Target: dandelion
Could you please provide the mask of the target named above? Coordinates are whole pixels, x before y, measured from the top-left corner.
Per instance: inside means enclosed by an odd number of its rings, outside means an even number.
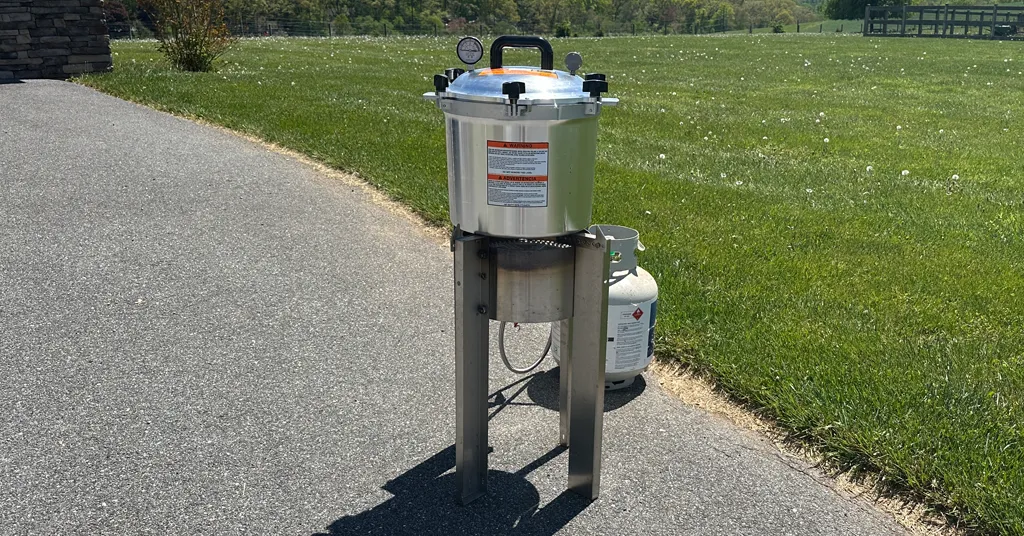
[[[896,128],[897,131],[901,131],[902,130],[902,126],[901,125],[897,125]]]
[[[944,133],[944,129],[940,129],[938,132],[940,133],[938,134],[942,134]]]
[[[825,144],[828,144],[830,140],[828,139],[830,138],[824,138],[824,140],[823,140]]]
[[[661,108],[660,111],[660,113],[665,113],[666,110],[663,108]]]
[[[952,174],[952,180],[956,181],[960,178],[958,174],[954,174],[953,176]]]
[[[869,165],[866,168],[866,172],[868,173],[872,173],[874,170],[873,166]]]
[[[819,115],[819,117],[823,118],[825,117],[825,113],[824,112],[820,112]]]
[[[723,173],[720,174],[721,178],[723,179],[727,178],[727,174],[723,172]]]
[[[761,139],[766,141],[769,139],[767,138],[769,137],[765,136]]]
[[[652,214],[651,211],[645,211],[646,216],[647,215],[651,215]]]
[[[908,176],[910,173],[910,171],[908,170],[902,170],[901,172],[901,176]]]
[[[815,119],[815,123],[818,124],[820,124],[821,120],[820,122],[820,119]]]
[[[805,191],[807,193],[813,193],[814,190],[810,188],[806,188]]]
[[[736,186],[740,186],[743,185],[743,181],[736,181],[735,184]]]
[[[703,139],[704,141],[708,141],[708,137],[706,136],[704,136]]]
[[[664,154],[659,154],[658,158],[663,160],[664,159],[666,158],[666,155]]]

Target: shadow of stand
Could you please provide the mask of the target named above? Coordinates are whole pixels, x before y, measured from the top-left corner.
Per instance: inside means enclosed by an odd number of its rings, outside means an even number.
[[[334,521],[325,532],[313,536],[358,535],[376,536],[393,535],[434,535],[483,534],[529,536],[552,536],[588,506],[590,501],[568,491],[564,492],[543,507],[539,507],[539,493],[525,476],[561,454],[566,448],[557,447],[515,473],[489,470],[488,494],[467,506],[459,506],[454,499],[455,481],[451,470],[455,464],[455,448],[453,444],[383,486],[395,496],[370,510]]]
[[[525,478],[532,472],[565,452],[565,447],[557,446],[515,473],[493,470],[488,471],[488,494],[467,506],[459,506],[455,500],[455,446],[451,445],[383,486],[393,497],[372,509],[336,520],[327,527],[327,531],[312,536],[362,535],[373,536],[397,535],[452,536],[459,534],[477,534],[527,536],[550,536],[557,532],[585,509],[591,501],[566,490],[541,508],[539,491]],[[489,400],[491,419],[511,405],[537,405],[558,411],[559,368],[529,375],[492,393]],[[613,411],[640,395],[647,385],[640,376],[629,388],[605,393],[605,411]],[[530,402],[516,401],[526,391]]]

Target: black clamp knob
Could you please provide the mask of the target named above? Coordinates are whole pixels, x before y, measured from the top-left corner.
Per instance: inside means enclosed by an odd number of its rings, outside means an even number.
[[[449,81],[453,81],[460,76],[465,73],[465,70],[460,68],[449,68],[445,70],[445,74]]]
[[[589,73],[585,75],[585,80],[597,80],[604,81],[606,80],[606,76],[605,74],[597,73]]]
[[[512,101],[516,101],[519,99],[520,95],[526,92],[525,84],[523,82],[516,81],[512,82],[506,82],[502,84],[502,93],[506,95]]]
[[[449,84],[449,80],[448,76],[441,74],[435,75],[433,80],[435,89],[437,93],[443,92],[446,90]]]
[[[602,93],[608,92],[608,83],[603,80],[596,80],[587,80],[583,82],[582,89],[592,97],[600,97]]]

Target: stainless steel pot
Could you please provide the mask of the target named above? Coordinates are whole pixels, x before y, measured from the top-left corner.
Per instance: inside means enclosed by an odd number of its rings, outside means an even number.
[[[495,39],[490,50],[490,68],[470,70],[453,69],[435,77],[435,91],[423,95],[445,112],[451,223],[466,232],[502,237],[538,238],[559,236],[587,229],[591,222],[598,123],[597,118],[603,106],[617,104],[617,99],[600,97],[608,88],[603,74],[589,74],[585,79],[575,74],[582,60],[573,52],[566,60],[573,72],[553,70],[553,52],[549,43],[540,37],[505,36]],[[503,67],[502,52],[506,47],[535,48],[541,51],[541,67]]]

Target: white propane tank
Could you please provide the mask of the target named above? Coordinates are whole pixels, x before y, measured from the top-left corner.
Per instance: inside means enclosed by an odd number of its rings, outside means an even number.
[[[598,228],[608,237],[611,254],[609,295],[608,302],[606,366],[605,388],[610,390],[628,387],[646,369],[653,359],[658,293],[657,283],[649,273],[637,265],[636,251],[645,251],[637,230],[623,226],[607,225],[594,225],[589,229],[593,233]],[[554,322],[551,331],[551,355],[559,361],[560,339],[559,322]]]

